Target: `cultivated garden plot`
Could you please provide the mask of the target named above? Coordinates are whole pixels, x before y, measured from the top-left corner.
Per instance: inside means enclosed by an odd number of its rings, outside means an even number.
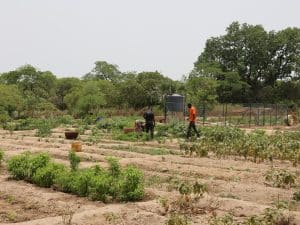
[[[14,131],[0,130],[0,148],[4,153],[0,174],[0,224],[16,223],[21,224],[123,224],[129,225],[197,224],[211,225],[240,224],[252,225],[257,224],[300,224],[300,207],[298,151],[299,152],[298,133],[268,137],[260,131],[256,131],[248,136],[235,129],[222,130],[224,131],[203,129],[203,138],[194,142],[188,142],[175,138],[159,138],[153,141],[147,141],[142,138],[128,141],[118,140],[110,133],[88,127],[79,138],[83,151],[70,155],[72,140],[66,140],[64,136],[65,127],[52,129],[49,135],[37,135],[36,130]],[[8,160],[24,154],[35,162],[45,162],[43,166],[32,163],[27,164],[25,171],[31,171],[31,173],[20,174],[15,170],[20,164]],[[131,177],[139,177],[139,171],[143,180],[142,186],[137,187],[132,195],[128,195]],[[75,182],[70,181],[70,186],[56,186],[65,182],[58,178],[74,178]],[[84,191],[79,192],[73,184],[83,184]],[[55,178],[53,183],[45,183],[52,174]],[[44,159],[35,161],[34,157],[41,157]],[[75,163],[78,156],[81,163]],[[70,168],[70,159],[74,163]],[[64,173],[68,176],[57,176]],[[134,168],[134,173],[129,169],[127,168]],[[225,138],[222,132],[228,134]],[[23,158],[21,162],[28,160]],[[109,189],[109,192],[102,192]]]

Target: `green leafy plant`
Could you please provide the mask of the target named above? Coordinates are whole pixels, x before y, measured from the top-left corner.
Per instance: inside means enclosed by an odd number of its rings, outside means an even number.
[[[120,183],[121,189],[121,199],[125,201],[132,201],[141,200],[144,196],[144,181],[143,174],[140,170],[133,166],[129,166],[123,171],[122,176]]]
[[[109,165],[109,171],[110,175],[114,177],[118,177],[121,173],[121,170],[119,162],[117,158],[113,157],[107,157],[106,159]]]
[[[177,213],[173,213],[169,216],[171,217],[166,221],[166,225],[186,225],[190,224],[189,221],[188,217],[185,215],[181,215]]]
[[[57,190],[75,194],[81,196],[87,196],[94,200],[110,201],[111,200],[132,201],[141,200],[144,196],[144,184],[143,173],[137,168],[133,166],[129,166],[123,169],[116,158],[109,157],[107,160],[110,166],[106,171],[97,165],[87,169],[81,169],[71,170],[63,165],[51,162],[49,156],[46,154],[39,154],[37,155],[27,152],[13,157],[8,162],[8,169],[14,179],[23,179],[32,182],[41,187],[52,187]]]
[[[68,193],[71,193],[72,191],[74,177],[74,173],[68,170],[59,170],[55,176],[55,177],[53,180],[53,188],[60,191]]]
[[[46,120],[42,121],[40,121],[37,126],[36,136],[41,137],[46,137],[51,135],[51,124]]]
[[[70,166],[72,171],[76,171],[78,168],[80,161],[80,157],[76,155],[75,151],[71,150],[70,152],[69,150],[69,154],[68,157],[70,162]]]
[[[234,220],[232,215],[230,214],[225,214],[224,216],[218,217],[213,217],[210,221],[210,225],[237,225],[237,224]]]
[[[1,165],[1,164],[4,158],[4,151],[0,149],[0,167]]]
[[[298,190],[294,192],[293,196],[293,200],[294,200],[298,202],[300,202],[300,191],[298,188]]]
[[[55,163],[49,163],[44,167],[42,167],[38,169],[37,170],[33,177],[33,182],[39,186],[44,187],[50,187],[52,186],[56,176],[58,173],[66,169],[64,165]]]
[[[72,193],[74,193],[80,196],[82,196],[84,197],[89,195],[89,193],[92,181],[94,174],[90,169],[82,169],[84,170],[80,170],[75,173],[74,174],[72,182]]]
[[[285,188],[295,186],[296,182],[296,176],[290,172],[284,169],[272,169],[268,171],[267,172],[265,175],[265,180],[270,183],[273,187]]]

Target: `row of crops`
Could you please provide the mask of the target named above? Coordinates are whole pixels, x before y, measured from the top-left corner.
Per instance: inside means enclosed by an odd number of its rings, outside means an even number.
[[[84,197],[88,197],[93,200],[100,200],[105,202],[116,201],[134,201],[142,199],[144,195],[144,188],[143,173],[137,168],[133,166],[129,166],[122,168],[116,158],[110,157],[107,158],[108,168],[104,169],[97,165],[86,169],[79,169],[78,166],[80,159],[72,150],[69,154],[70,167],[67,167],[63,164],[56,163],[51,160],[48,154],[44,153],[37,154],[33,154],[29,152],[14,156],[7,161],[8,170],[12,178],[18,180],[24,180],[28,182],[33,183],[41,187],[53,188],[56,190]]]
[[[281,132],[277,131],[274,135],[268,135],[262,130],[255,130],[249,133],[247,133],[239,128],[229,127],[204,127],[200,130],[202,131],[202,136],[200,139],[193,142],[182,142],[179,147],[188,154],[200,156],[207,156],[209,152],[213,152],[216,156],[221,157],[231,156],[244,157],[245,159],[249,158],[255,162],[259,162],[267,160],[273,161],[275,159],[291,161],[295,166],[299,164],[300,160],[300,132]]]

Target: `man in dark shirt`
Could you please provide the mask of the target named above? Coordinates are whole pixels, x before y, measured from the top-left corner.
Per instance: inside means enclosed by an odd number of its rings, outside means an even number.
[[[148,109],[143,115],[143,116],[145,120],[145,125],[146,131],[148,134],[150,130],[151,139],[153,139],[154,134],[155,120],[154,114],[151,107],[148,107]]]

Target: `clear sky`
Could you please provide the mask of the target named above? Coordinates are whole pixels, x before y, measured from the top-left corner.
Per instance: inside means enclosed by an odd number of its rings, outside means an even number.
[[[300,27],[300,0],[294,0],[156,0],[0,0],[0,73],[12,70],[24,64],[30,64],[41,70],[49,70],[59,77],[73,76],[80,77],[92,69],[95,61],[102,60],[118,65],[121,71],[158,71],[173,79],[180,79],[182,75],[187,74],[192,70],[193,64],[202,51],[208,38],[225,34],[225,29],[232,21],[239,21],[240,23],[261,24],[268,30],[279,30],[289,27]]]

